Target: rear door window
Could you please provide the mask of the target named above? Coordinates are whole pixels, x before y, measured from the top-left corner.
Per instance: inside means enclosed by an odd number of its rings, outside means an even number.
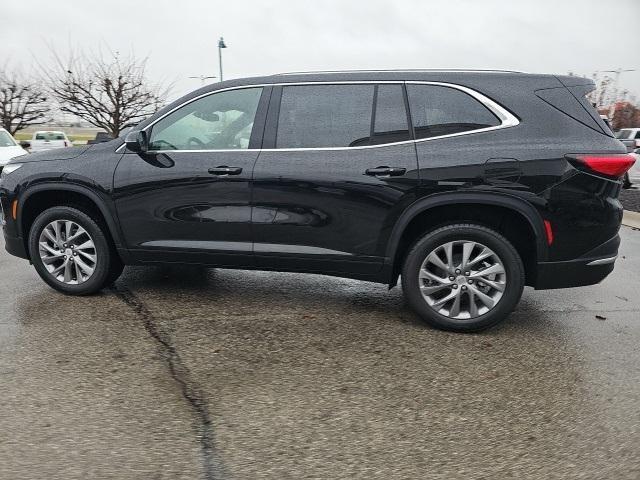
[[[476,130],[501,125],[500,121],[490,110],[477,100],[463,91],[449,87],[434,85],[407,84],[407,89],[412,120],[416,139],[427,138]]]
[[[408,119],[401,85],[395,84],[382,84],[377,86],[376,95],[374,122],[370,142],[371,145],[389,143],[410,140],[410,135],[408,125]]]
[[[300,85],[283,87],[278,123],[276,142],[276,148],[315,148],[359,146],[368,143],[370,136],[374,85]]]
[[[383,144],[409,140],[408,118],[401,84],[338,84],[334,85],[300,85],[283,87],[278,123],[276,142],[276,148],[320,148],[353,147]]]

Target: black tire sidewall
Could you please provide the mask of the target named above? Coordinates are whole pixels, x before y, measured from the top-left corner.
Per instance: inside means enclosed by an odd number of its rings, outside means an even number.
[[[477,225],[467,224],[457,224],[443,227],[431,232],[416,242],[409,252],[405,260],[402,271],[402,280],[403,292],[409,304],[423,320],[432,326],[442,329],[463,332],[476,332],[490,327],[506,318],[519,302],[524,286],[524,269],[522,261],[516,250],[507,239],[491,229]],[[507,285],[502,297],[496,306],[490,311],[472,320],[466,321],[453,320],[436,312],[425,301],[420,291],[418,278],[419,270],[426,256],[439,246],[450,241],[459,241],[468,240],[483,244],[495,252],[500,258],[505,268],[507,280]]]
[[[51,287],[66,294],[79,295],[85,295],[97,292],[104,287],[109,278],[113,257],[108,241],[99,225],[85,213],[72,207],[53,207],[41,213],[32,224],[29,234],[28,244],[31,261],[41,278]],[[96,249],[97,257],[96,267],[91,277],[83,283],[78,285],[71,285],[63,283],[52,277],[41,260],[39,252],[39,238],[43,228],[55,220],[69,220],[75,222],[87,231],[93,240]]]

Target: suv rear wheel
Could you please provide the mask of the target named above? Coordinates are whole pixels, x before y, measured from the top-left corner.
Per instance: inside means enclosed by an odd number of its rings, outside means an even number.
[[[83,295],[94,293],[116,280],[122,271],[123,265],[100,226],[83,211],[70,207],[60,206],[45,210],[35,220],[30,230],[29,239],[29,250],[32,263],[43,280],[53,288],[66,294]]]
[[[472,224],[456,224],[443,227],[430,232],[414,244],[404,262],[402,273],[402,284],[405,297],[411,306],[425,322],[437,328],[463,332],[479,331],[490,327],[501,321],[515,308],[522,294],[525,279],[523,263],[516,250],[506,238],[489,228]]]

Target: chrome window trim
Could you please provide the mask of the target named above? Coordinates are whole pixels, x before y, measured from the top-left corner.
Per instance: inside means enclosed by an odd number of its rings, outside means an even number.
[[[144,132],[166,117],[179,109],[191,103],[207,96],[226,91],[250,88],[262,88],[272,86],[330,85],[371,84],[401,84],[432,85],[457,89],[469,95],[478,101],[491,111],[501,121],[500,125],[476,129],[468,131],[441,135],[432,137],[373,145],[346,147],[317,147],[295,148],[225,149],[153,150],[149,153],[183,153],[190,152],[194,153],[213,152],[262,152],[313,151],[331,151],[369,149],[416,143],[492,131],[516,126],[520,123],[516,116],[499,104],[476,90],[454,83],[430,81],[405,81],[399,80],[385,81],[368,80],[364,81],[324,81],[282,82],[235,86],[207,92],[184,102],[164,114],[145,127]],[[116,151],[126,146],[122,144]]]

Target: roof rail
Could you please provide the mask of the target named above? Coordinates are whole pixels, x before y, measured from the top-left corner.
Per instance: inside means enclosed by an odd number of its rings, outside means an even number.
[[[353,70],[337,70],[315,71],[302,71],[284,72],[271,75],[274,76],[297,75],[306,74],[326,74],[349,73],[392,73],[419,72],[468,73],[513,73],[520,74],[525,72],[509,70],[489,69],[355,69]]]

